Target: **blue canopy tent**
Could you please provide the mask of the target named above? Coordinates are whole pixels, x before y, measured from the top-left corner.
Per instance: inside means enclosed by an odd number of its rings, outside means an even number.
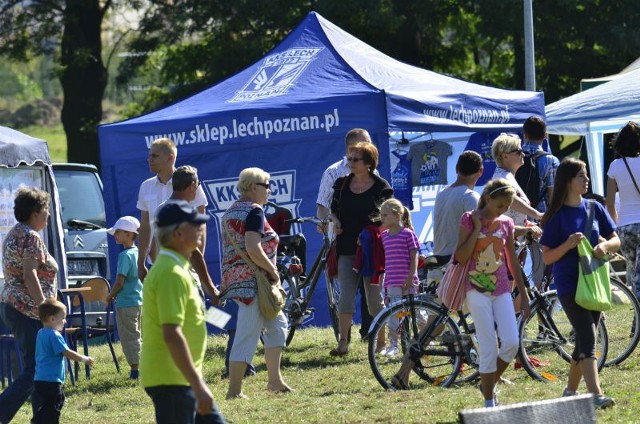
[[[390,175],[389,133],[395,131],[435,132],[448,131],[466,132],[510,129],[518,131],[526,118],[533,114],[544,116],[543,93],[501,90],[462,81],[402,63],[387,56],[342,30],[313,11],[276,47],[261,60],[226,80],[187,99],[158,111],[118,123],[104,125],[99,128],[101,158],[108,221],[112,222],[119,216],[138,213],[135,208],[139,183],[150,176],[145,161],[150,143],[155,139],[166,135],[178,144],[178,164],[186,163],[197,167],[209,201],[208,211],[214,218],[208,228],[207,262],[215,279],[220,259],[218,221],[226,209],[237,197],[235,186],[239,172],[245,167],[258,166],[272,173],[274,203],[290,208],[296,216],[314,215],[318,186],[323,170],[344,155],[344,134],[353,127],[367,128],[380,152],[379,173],[388,180]],[[319,237],[311,227],[303,229],[309,240],[309,257],[313,258],[319,249]],[[328,322],[328,316],[323,311],[313,323],[322,324]],[[318,292],[316,310],[324,310],[324,297]]]
[[[58,283],[60,288],[66,288],[66,257],[63,244],[64,236],[60,203],[57,189],[55,183],[48,148],[46,141],[33,137],[7,127],[0,126],[0,257],[1,255],[3,238],[16,222],[13,211],[15,192],[21,187],[36,187],[51,194],[51,213],[48,226],[44,230],[44,241],[51,254],[58,264]],[[0,268],[0,281],[4,278]]]
[[[550,134],[577,135],[586,137],[586,146],[590,169],[592,189],[594,193],[604,195],[604,172],[603,167],[604,159],[604,134],[616,132],[630,120],[640,120],[640,69],[621,74],[618,78],[555,102],[546,107],[547,121],[547,130]]]

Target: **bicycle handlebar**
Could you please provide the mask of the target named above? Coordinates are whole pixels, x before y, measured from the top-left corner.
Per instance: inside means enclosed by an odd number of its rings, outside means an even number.
[[[327,218],[321,219],[313,216],[311,217],[300,217],[289,219],[287,219],[283,222],[288,223],[301,223],[310,222],[315,224],[318,225],[326,224],[331,222],[331,220],[330,216],[325,217]]]

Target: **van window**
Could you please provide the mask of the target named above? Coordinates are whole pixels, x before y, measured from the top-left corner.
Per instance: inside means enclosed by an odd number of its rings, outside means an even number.
[[[106,228],[106,220],[104,204],[100,183],[94,174],[90,172],[73,170],[55,169],[55,176],[62,207],[63,223],[64,228],[69,228],[69,220],[78,220],[90,222],[103,228]]]

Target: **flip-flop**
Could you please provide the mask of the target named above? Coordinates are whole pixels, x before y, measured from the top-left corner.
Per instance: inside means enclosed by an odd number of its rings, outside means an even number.
[[[397,374],[391,377],[391,385],[394,389],[399,390],[410,390],[410,387],[407,382],[406,384]]]

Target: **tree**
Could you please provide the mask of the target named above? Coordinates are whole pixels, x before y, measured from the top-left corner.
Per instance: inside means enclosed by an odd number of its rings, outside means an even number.
[[[4,0],[0,6],[0,53],[16,60],[26,60],[31,56],[55,52],[58,65],[58,76],[62,85],[64,96],[61,119],[67,138],[69,161],[99,164],[97,126],[102,118],[102,101],[107,81],[107,71],[102,59],[101,29],[105,14],[113,5],[112,0],[44,0],[29,2],[21,0]]]

